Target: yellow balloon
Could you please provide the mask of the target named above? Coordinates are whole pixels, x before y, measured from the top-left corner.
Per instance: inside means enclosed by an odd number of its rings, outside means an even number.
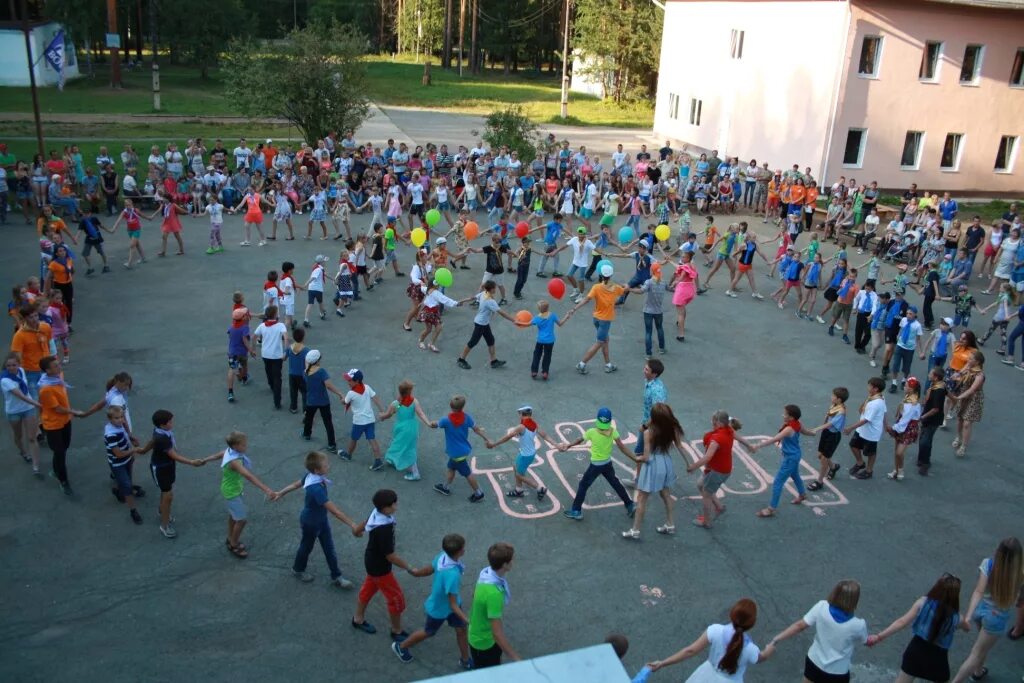
[[[417,227],[411,231],[411,235],[410,238],[414,246],[418,248],[424,244],[426,240],[426,232],[424,229]]]
[[[669,226],[664,224],[658,226],[655,230],[655,234],[656,238],[660,241],[666,241],[670,238],[671,234],[671,230]]]

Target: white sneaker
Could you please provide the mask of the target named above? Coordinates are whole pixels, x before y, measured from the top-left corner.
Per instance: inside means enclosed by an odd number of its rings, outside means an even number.
[[[737,294],[731,290],[728,290],[724,293],[728,296],[732,298],[737,298]]]
[[[240,241],[240,246],[247,247],[247,246],[251,246],[251,243],[248,241],[242,241],[241,243]]]
[[[759,300],[763,300],[765,296],[757,292],[755,292],[751,294],[752,298],[755,298]]]
[[[873,368],[877,367],[877,363],[876,363],[875,359],[870,359],[869,364],[871,365],[869,366]]]
[[[825,320],[820,316],[815,316],[815,321],[821,324],[825,324]]]
[[[267,244],[265,240],[261,240],[258,244],[258,246],[262,247],[266,245]]]

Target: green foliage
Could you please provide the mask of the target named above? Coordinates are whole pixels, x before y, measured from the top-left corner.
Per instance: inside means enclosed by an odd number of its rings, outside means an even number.
[[[87,42],[98,40],[104,36],[106,28],[106,6],[104,0],[48,0],[45,4],[46,15],[56,21],[64,25],[68,33],[68,37],[80,51],[85,49]]]
[[[515,150],[524,162],[532,160],[538,148],[539,137],[536,125],[527,117],[520,105],[510,105],[504,109],[491,112],[485,119],[485,127],[482,138],[494,151],[503,146],[508,147],[510,151]]]
[[[663,12],[652,3],[629,0],[576,0],[576,18],[574,24],[572,46],[585,56],[586,60],[577,60],[573,67],[576,71],[604,81],[606,89],[605,95],[617,102],[643,100],[654,96],[660,55],[663,20]]]
[[[223,72],[227,97],[238,103],[244,114],[251,116],[280,116],[292,122],[311,144],[331,131],[355,130],[366,118],[369,110],[365,84],[365,66],[360,58],[367,48],[366,38],[353,27],[333,19],[329,22],[312,21],[304,28],[290,31],[284,39],[271,45],[244,38],[233,40],[223,60]]]
[[[160,26],[161,36],[173,46],[180,56],[200,69],[200,78],[207,79],[209,68],[218,63],[220,53],[225,49],[229,40],[235,36],[248,32],[247,27],[250,21],[242,7],[241,0],[217,0],[213,3],[206,0],[175,0],[172,6],[162,7]]]
[[[443,49],[445,0],[406,0],[402,5],[402,10],[398,17],[398,34],[402,38],[398,49],[428,55]]]

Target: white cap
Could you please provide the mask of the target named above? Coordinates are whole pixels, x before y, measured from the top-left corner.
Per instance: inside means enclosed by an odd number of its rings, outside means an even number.
[[[266,144],[271,144],[273,142],[272,139],[268,138],[267,137],[265,145]]]
[[[521,405],[517,410],[517,412],[523,413],[524,412],[530,412],[532,413],[533,408],[529,405]]]
[[[606,264],[601,267],[600,273],[602,277],[612,277],[614,270],[611,265]]]
[[[307,367],[312,365],[318,362],[321,358],[321,354],[319,350],[313,349],[308,351],[305,359],[305,363]]]
[[[435,240],[435,244],[438,245],[446,244],[447,242],[446,238],[444,237],[439,237]]]

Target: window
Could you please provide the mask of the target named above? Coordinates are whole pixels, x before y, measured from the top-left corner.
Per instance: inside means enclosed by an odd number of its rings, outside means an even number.
[[[1017,50],[1011,71],[1010,82],[1010,86],[1020,87],[1024,87],[1024,48]]]
[[[678,119],[679,102],[680,98],[677,94],[671,93],[669,95],[669,117],[673,119]]]
[[[955,133],[948,133],[944,142],[940,164],[940,170],[953,171],[958,170],[962,149],[963,134]]]
[[[920,157],[924,135],[922,131],[907,131],[900,163],[902,169],[911,169],[915,170],[919,168]]]
[[[731,48],[730,52],[732,59],[741,59],[743,55],[743,48],[745,33],[745,31],[733,29],[731,32]]]
[[[880,58],[882,38],[879,36],[865,36],[863,40],[858,69],[858,74],[864,76],[877,77]]]
[[[689,122],[693,125],[699,126],[701,121],[702,104],[702,100],[691,98],[690,103],[690,113]]]
[[[1018,136],[1002,136],[999,145],[995,162],[994,169],[996,172],[1007,173],[1011,172],[1014,165],[1018,139]]]
[[[967,45],[965,51],[961,69],[960,80],[960,84],[975,84],[980,74],[983,52],[983,46],[979,45]]]
[[[919,79],[923,81],[934,82],[938,81],[938,72],[942,47],[942,42],[927,41],[924,47],[919,73]]]
[[[843,159],[843,166],[859,167],[863,166],[862,165],[867,136],[867,129],[851,128],[848,132]]]

